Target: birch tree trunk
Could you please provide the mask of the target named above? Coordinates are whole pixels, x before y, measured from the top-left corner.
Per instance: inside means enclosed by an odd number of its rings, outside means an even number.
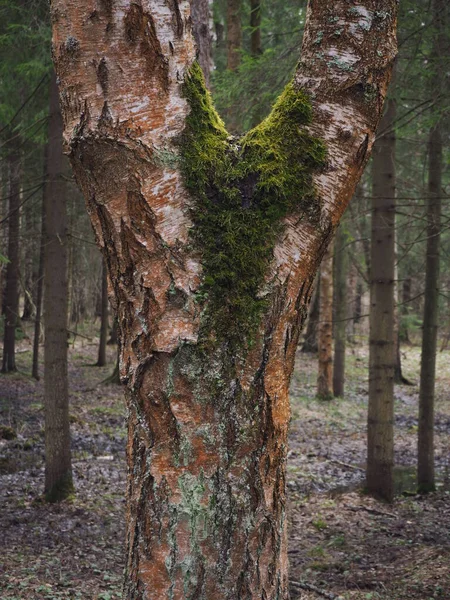
[[[369,0],[348,10],[347,2],[321,2],[309,6],[302,58],[298,71],[268,118],[238,142],[230,139],[212,106],[195,60],[188,1],[99,2],[93,11],[91,0],[53,0],[54,56],[59,78],[68,152],[108,266],[121,332],[121,375],[126,388],[129,417],[128,460],[128,553],[124,593],[125,599],[288,599],[286,530],[285,471],[289,414],[288,390],[299,335],[317,268],[369,156],[395,53],[396,2]],[[339,39],[333,34],[337,26],[343,31]]]

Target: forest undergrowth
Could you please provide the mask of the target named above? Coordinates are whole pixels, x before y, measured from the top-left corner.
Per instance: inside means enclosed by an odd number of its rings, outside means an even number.
[[[368,383],[367,378],[367,346],[361,343],[348,349],[347,398],[324,403],[315,399],[317,362],[314,356],[299,353],[291,389],[292,415],[287,483],[290,515],[289,544],[293,600],[316,600],[324,597],[351,600],[449,600],[450,594],[450,487],[449,477],[450,401],[447,394],[450,384],[450,351],[438,355],[436,421],[436,462],[439,486],[436,493],[426,496],[415,495],[414,469],[416,456],[418,385],[396,387],[395,447],[397,498],[392,506],[378,502],[363,494]],[[58,599],[115,600],[120,599],[124,554],[125,502],[125,409],[121,388],[102,383],[114,367],[115,348],[109,348],[110,366],[102,368],[94,367],[97,350],[96,343],[80,337],[71,345],[69,367],[73,461],[76,495],[58,506],[42,503],[44,446],[43,383],[29,378],[31,355],[28,339],[21,340],[17,357],[19,373],[0,377],[0,555],[1,559],[0,600],[54,600]],[[404,376],[418,384],[419,349],[413,346],[402,349]]]

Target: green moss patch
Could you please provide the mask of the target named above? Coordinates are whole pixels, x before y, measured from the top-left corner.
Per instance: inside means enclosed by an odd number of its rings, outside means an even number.
[[[263,285],[276,241],[282,230],[282,220],[290,213],[308,213],[308,218],[317,219],[320,209],[311,176],[324,166],[326,153],[324,144],[306,131],[305,126],[311,122],[312,110],[308,97],[292,83],[288,85],[274,106],[270,115],[258,126],[239,139],[230,137],[213,105],[211,97],[205,86],[202,71],[195,62],[185,79],[184,94],[191,108],[181,140],[181,163],[185,184],[194,199],[192,218],[194,225],[192,232],[194,242],[201,251],[204,271],[204,281],[199,295],[201,300],[207,300],[204,323],[206,331],[213,330],[217,339],[235,342],[249,342],[265,306]]]

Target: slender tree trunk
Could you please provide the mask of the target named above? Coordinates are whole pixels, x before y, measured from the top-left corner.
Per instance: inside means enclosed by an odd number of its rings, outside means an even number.
[[[261,0],[250,0],[250,17],[251,39],[250,41],[251,45],[251,52],[252,56],[256,57],[262,53],[261,34]]]
[[[4,311],[5,319],[2,370],[3,373],[16,371],[15,352],[15,336],[19,318],[19,280],[20,258],[19,246],[20,228],[20,194],[21,160],[20,150],[15,147],[11,147],[8,154],[9,176],[9,191],[8,246],[8,262],[6,270],[6,283],[4,299]]]
[[[439,320],[440,235],[441,233],[443,146],[441,129],[443,124],[442,116],[430,131],[429,146],[428,196],[427,205],[427,238],[425,295],[419,399],[418,462],[418,487],[421,492],[428,492],[435,489],[434,449],[434,410],[437,339]],[[431,82],[431,93],[440,94],[444,100],[448,97],[449,87],[448,78],[442,76],[443,60],[449,52],[448,29],[450,22],[450,9],[446,0],[433,0],[433,25],[435,30],[432,53],[432,66],[434,73]],[[441,103],[437,110],[441,110]]]
[[[46,237],[45,250],[44,283],[45,289],[44,310],[45,336],[44,347],[45,389],[45,494],[48,501],[61,501],[73,492],[70,442],[67,362],[67,349],[68,345],[67,328],[68,295],[67,276],[67,219],[65,182],[62,177],[64,157],[62,143],[63,124],[58,99],[58,91],[55,74],[53,72],[50,87],[49,145],[48,150],[48,180],[46,184],[44,204]]]
[[[299,336],[317,268],[366,163],[372,143],[395,52],[395,1],[366,1],[363,16],[349,12],[347,3],[314,3],[309,6],[301,66],[261,130],[271,135],[263,143],[260,128],[249,133],[239,147],[227,134],[212,107],[195,59],[187,2],[169,3],[153,0],[118,8],[115,3],[101,3],[93,23],[85,21],[92,4],[86,0],[53,0],[54,56],[60,80],[66,136],[74,171],[85,196],[96,233],[105,256],[118,311],[121,343],[121,378],[126,385],[129,421],[128,466],[127,560],[124,595],[127,600],[199,599],[285,600],[289,597],[287,568],[285,472],[289,415],[288,391]],[[339,69],[330,58],[335,56],[335,24],[328,21],[331,8],[337,19],[349,24],[340,40],[342,56],[352,69]],[[275,237],[259,235],[270,217],[276,224]],[[317,59],[316,39],[321,31],[323,59]],[[283,191],[279,191],[279,164],[285,164]],[[289,198],[303,199],[284,213]],[[318,138],[329,148],[326,164]],[[308,102],[300,89],[315,90]],[[370,20],[370,26],[355,28],[362,18]],[[372,94],[361,94],[361,85],[368,84]],[[271,168],[259,164],[260,151]],[[313,188],[302,189],[309,176]],[[357,31],[358,45],[350,32]],[[272,193],[262,192],[267,183]]]
[[[346,238],[345,231],[342,225],[337,231],[334,246],[334,270],[335,292],[335,309],[334,313],[335,317],[334,330],[335,346],[333,366],[333,392],[335,397],[343,397],[345,384],[345,362],[346,340],[347,318],[347,269],[348,265],[347,254],[345,247],[346,243]]]
[[[411,300],[411,296],[412,278],[408,276],[403,282],[402,287],[402,302],[401,313],[403,317],[409,317],[411,310],[410,304]],[[408,323],[407,321],[400,329],[400,333],[401,341],[409,345],[411,344],[411,341]]]
[[[355,309],[357,292],[358,274],[356,267],[352,264],[348,265],[349,270],[347,288],[348,292],[347,299],[347,327],[346,329],[348,342],[351,344],[355,344]]]
[[[368,443],[367,474],[367,486],[369,493],[389,501],[393,500],[393,470],[394,370],[395,366],[394,345],[394,295],[395,263],[395,180],[394,176],[395,143],[390,137],[396,135],[391,127],[396,109],[395,100],[391,99],[387,103],[386,111],[381,122],[380,130],[382,134],[375,144],[372,167],[373,188],[372,195],[372,215],[370,293],[370,343],[369,378]]]
[[[198,61],[202,69],[205,79],[206,86],[210,88],[210,75],[212,64],[212,37],[210,29],[210,5],[209,0],[192,0],[191,7],[191,12],[193,27],[193,34],[197,45],[198,53]]]
[[[441,202],[442,186],[442,159],[443,155],[441,131],[441,126],[439,123],[431,129],[429,144],[429,159],[427,219],[428,219],[427,234],[425,297],[423,324],[422,353],[420,379],[419,404],[418,457],[418,485],[420,491],[427,492],[435,489],[434,448],[434,411],[437,337],[439,322],[439,284],[440,262]]]
[[[304,338],[304,342],[302,346],[302,352],[316,354],[318,353],[318,331],[320,312],[320,272],[315,283],[311,301],[309,308],[305,334]]]
[[[241,62],[241,54],[240,54],[242,43],[241,9],[241,0],[227,0],[227,68],[232,71],[235,71],[239,66]]]
[[[395,230],[395,245],[394,268],[394,355],[395,359],[394,376],[394,384],[411,384],[404,376],[403,377],[401,355],[401,345],[400,324],[401,314],[399,296],[399,290],[398,260],[397,237],[397,233]]]
[[[322,399],[327,400],[333,398],[333,252],[332,245],[330,245],[322,261],[320,271],[320,297],[318,337],[318,367],[317,396]]]
[[[110,337],[106,344],[110,345],[117,344],[118,342],[118,325],[116,316],[114,315],[113,323],[111,329],[110,333]]]
[[[107,269],[104,259],[102,265],[102,278],[101,301],[101,324],[98,357],[97,366],[105,366],[107,361],[106,352],[108,329],[108,292]]]
[[[34,251],[33,234],[33,216],[31,210],[27,209],[24,213],[25,228],[28,233],[25,238],[22,244],[24,246],[23,259],[23,268],[21,280],[24,298],[24,305],[21,320],[24,321],[29,321],[32,319],[35,308],[33,301],[33,255]]]
[[[39,261],[37,283],[36,308],[36,313],[34,327],[33,356],[32,363],[32,377],[37,380],[40,380],[39,371],[39,345],[41,336],[42,310],[43,299],[44,277],[45,245],[46,241],[45,222],[45,206],[46,188],[47,186],[46,181],[48,174],[48,155],[49,149],[46,145],[44,159],[44,187],[42,204],[41,231]]]

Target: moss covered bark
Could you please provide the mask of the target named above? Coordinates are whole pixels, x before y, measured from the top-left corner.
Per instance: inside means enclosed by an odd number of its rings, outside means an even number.
[[[217,338],[226,338],[234,342],[248,340],[258,323],[261,312],[265,305],[265,280],[276,242],[283,229],[283,218],[294,212],[308,213],[309,219],[318,220],[321,208],[312,183],[312,175],[325,165],[325,145],[306,131],[306,126],[311,122],[312,110],[308,97],[292,83],[287,86],[270,115],[258,126],[239,139],[228,135],[223,123],[215,110],[198,64],[194,63],[185,81],[184,92],[191,109],[181,141],[181,162],[185,183],[193,198],[192,217],[195,226],[192,232],[194,242],[202,254],[204,277],[199,299],[208,301],[204,331],[213,331]]]

